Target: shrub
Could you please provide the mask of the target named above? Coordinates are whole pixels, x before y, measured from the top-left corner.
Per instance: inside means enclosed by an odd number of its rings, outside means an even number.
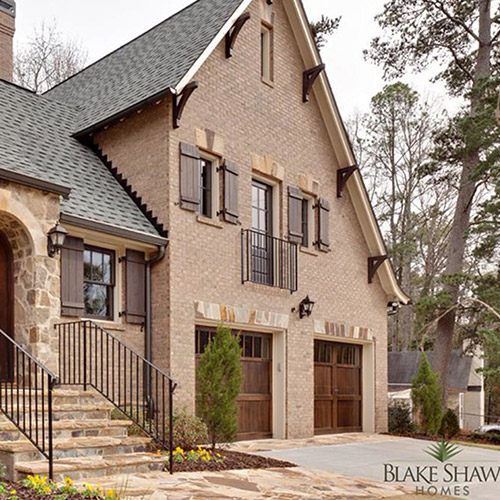
[[[412,419],[410,404],[403,402],[395,402],[390,404],[388,410],[388,418],[389,432],[397,434],[410,434],[416,432],[416,427]]]
[[[174,431],[173,433],[174,447],[186,450],[191,450],[196,448],[197,446],[208,442],[208,430],[206,424],[197,416],[188,414],[185,409],[181,409],[174,417]]]
[[[447,409],[442,418],[439,434],[445,438],[449,439],[459,434],[460,432],[460,427],[458,417],[456,413],[451,409]]]
[[[442,416],[442,390],[439,381],[439,373],[432,370],[426,354],[422,351],[421,356],[421,361],[417,375],[414,376],[412,382],[412,400],[415,407],[420,428],[422,432],[428,435],[436,435],[440,428]]]
[[[199,415],[207,426],[210,440],[213,450],[217,443],[233,441],[236,436],[238,428],[238,414],[237,399],[240,393],[243,376],[240,362],[241,350],[239,343],[239,337],[232,334],[228,328],[220,325],[201,358],[197,373],[199,392]]]
[[[498,432],[493,432],[492,431],[485,433],[475,432],[471,434],[471,435],[475,440],[482,441],[487,443],[496,445],[500,445],[500,433]]]

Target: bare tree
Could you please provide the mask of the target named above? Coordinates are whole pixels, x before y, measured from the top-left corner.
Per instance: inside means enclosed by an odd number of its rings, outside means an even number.
[[[77,42],[63,37],[55,21],[48,23],[43,22],[34,32],[28,42],[17,49],[14,60],[14,82],[37,93],[42,93],[68,78],[85,67],[88,57],[87,51]]]

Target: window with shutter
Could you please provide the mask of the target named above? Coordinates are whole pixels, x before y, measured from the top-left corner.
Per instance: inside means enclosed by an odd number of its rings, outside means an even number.
[[[127,322],[134,324],[141,324],[145,322],[146,312],[146,304],[145,300],[146,290],[146,264],[145,253],[132,250],[127,250],[126,255],[126,314]]]
[[[322,251],[328,252],[330,248],[329,223],[330,204],[326,199],[320,198],[317,203],[318,217],[318,242],[317,240],[318,249]]]
[[[296,243],[301,243],[303,239],[302,214],[302,206],[303,196],[301,190],[295,187],[288,186],[288,211],[289,233],[289,241]]]
[[[180,207],[192,211],[199,211],[201,188],[200,190],[201,170],[200,150],[195,146],[184,143],[180,143]]]
[[[64,243],[61,253],[61,312],[62,316],[81,317],[84,312],[84,268],[83,264],[84,244],[83,239],[67,236]]]
[[[238,187],[239,169],[237,165],[228,160],[225,160],[223,169],[224,171],[224,207],[223,212],[224,220],[231,223],[236,224],[239,222],[238,200]]]

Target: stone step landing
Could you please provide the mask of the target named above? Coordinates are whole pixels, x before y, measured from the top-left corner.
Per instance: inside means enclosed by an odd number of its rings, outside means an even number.
[[[111,420],[111,413],[114,407],[94,390],[83,391],[78,388],[58,388],[54,390],[53,401],[54,420],[53,424],[54,462],[54,480],[61,480],[68,476],[74,480],[83,480],[89,478],[160,471],[164,466],[165,458],[149,451],[153,449],[151,438],[142,436],[129,436],[129,428],[132,422],[127,420]],[[17,481],[29,474],[48,475],[48,461],[16,427],[2,415],[0,406],[0,462],[6,466],[6,477]],[[22,416],[24,407],[33,417],[32,426],[38,415],[39,427],[43,408],[34,406],[35,392],[25,391],[24,397],[11,399],[6,403],[6,397],[17,395],[15,390],[12,394],[4,389],[2,393],[3,403],[9,405],[8,409],[18,411]]]

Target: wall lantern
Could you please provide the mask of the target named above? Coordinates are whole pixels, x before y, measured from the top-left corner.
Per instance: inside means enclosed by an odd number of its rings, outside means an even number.
[[[398,313],[400,305],[399,302],[389,302],[387,305],[387,312],[388,316],[392,316]]]
[[[301,319],[305,317],[309,317],[312,313],[315,302],[308,297],[310,296],[306,296],[299,304],[299,315],[300,319]],[[292,311],[293,312],[295,311],[295,307]]]
[[[48,233],[48,242],[47,249],[49,257],[54,257],[61,249],[65,241],[65,239],[68,233],[66,229],[59,224],[59,221]]]

